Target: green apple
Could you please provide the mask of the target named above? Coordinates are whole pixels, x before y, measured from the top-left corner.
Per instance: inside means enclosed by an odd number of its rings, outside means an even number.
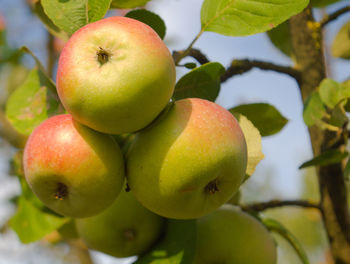
[[[76,220],[78,233],[85,242],[91,248],[116,257],[125,257],[142,254],[154,244],[158,239],[163,231],[164,219],[146,209],[136,200],[131,192],[122,191],[112,206],[97,216]]]
[[[175,66],[171,55],[166,46],[153,29],[147,25],[134,19],[123,17],[110,17],[87,25],[75,32],[66,44],[59,59],[57,77],[57,88],[59,96],[65,108],[77,121],[98,131],[111,134],[119,134],[132,132],[142,129],[154,120],[167,104],[173,93],[175,82]]]
[[[58,115],[48,119],[38,126],[29,137],[24,150],[23,162],[25,178],[33,191],[44,204],[59,214],[72,217],[86,217],[98,214],[112,204],[122,188],[124,178],[124,163],[122,154],[118,145],[110,136],[97,132],[74,121],[71,115]]]
[[[233,115],[221,106],[203,99],[183,99],[174,103],[167,113],[160,117],[150,126],[139,133],[131,145],[127,154],[127,175],[128,183],[137,200],[147,208],[155,213],[169,218],[182,219],[198,218],[214,210],[230,199],[238,189],[245,175],[247,160],[247,151],[245,139],[241,129]]]
[[[197,220],[197,235],[195,257],[194,264],[211,264],[215,263],[236,264],[276,264],[277,260],[276,246],[274,241],[265,227],[258,220],[246,213],[242,212],[239,208],[227,204],[215,211]]]

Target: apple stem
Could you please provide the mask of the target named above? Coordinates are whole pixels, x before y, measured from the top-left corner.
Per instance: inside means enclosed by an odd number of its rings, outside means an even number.
[[[59,200],[63,200],[64,198],[68,196],[68,187],[64,184],[59,182],[58,184],[57,191],[55,195],[55,198]]]
[[[218,184],[218,180],[216,179],[212,181],[207,184],[205,188],[205,191],[211,193],[209,194],[213,194],[219,191]]]
[[[108,62],[110,55],[108,52],[101,47],[99,47],[99,49],[96,53],[98,62],[102,65]]]

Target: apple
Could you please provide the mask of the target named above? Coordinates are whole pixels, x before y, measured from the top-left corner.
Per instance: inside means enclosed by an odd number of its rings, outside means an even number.
[[[173,93],[175,82],[175,66],[170,52],[154,30],[147,25],[134,19],[123,17],[110,17],[87,25],[75,32],[63,48],[58,64],[57,81],[57,88],[59,96],[65,108],[77,121],[98,131],[111,134],[119,134],[133,132],[143,128],[153,121],[168,103]]]
[[[197,237],[194,264],[207,264],[216,263],[239,264],[276,264],[277,260],[276,246],[274,241],[265,227],[258,220],[236,207],[227,204],[215,211],[197,220]]]
[[[116,257],[125,257],[142,254],[150,248],[158,239],[162,233],[165,219],[157,215],[144,208],[135,198],[131,192],[122,191],[112,206],[107,209],[100,214],[89,218],[78,219],[76,222],[78,233],[87,245],[91,248]]]
[[[40,124],[31,134],[25,146],[23,160],[25,178],[33,191],[44,204],[56,212],[65,216],[76,217],[86,217],[98,214],[112,204],[122,187],[125,176],[123,156],[119,147],[112,137],[93,130],[74,121],[70,114],[53,116]]]
[[[236,192],[244,179],[247,162],[247,151],[245,139],[242,131],[233,115],[221,106],[206,100],[193,98],[176,101],[166,114],[161,116],[150,126],[137,134],[126,155],[128,184],[138,201],[151,211],[168,218],[183,219],[198,218],[214,210],[230,199]]]

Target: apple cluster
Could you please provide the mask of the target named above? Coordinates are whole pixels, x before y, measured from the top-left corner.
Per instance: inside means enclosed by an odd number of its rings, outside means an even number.
[[[239,220],[243,213],[233,208],[216,210],[236,193],[245,176],[247,161],[247,149],[243,132],[233,115],[221,106],[203,99],[193,98],[171,101],[176,79],[175,66],[171,55],[165,44],[150,27],[136,20],[123,17],[111,17],[87,25],[74,33],[64,47],[59,59],[57,75],[57,91],[62,104],[69,114],[55,116],[46,120],[33,131],[26,144],[23,161],[26,180],[34,192],[45,205],[59,214],[77,219],[77,227],[80,235],[90,247],[118,257],[125,257],[142,253],[159,238],[164,226],[164,218],[185,219],[199,218],[198,240],[210,241],[226,225],[248,221]],[[259,262],[243,262],[238,258],[236,263],[274,263],[273,242],[265,244],[267,250],[258,249],[258,245],[251,245],[255,252],[270,252],[269,259],[260,258]],[[124,154],[112,135],[133,134],[133,140]],[[254,222],[257,229],[232,227],[232,234],[259,233],[265,239],[267,231]],[[215,255],[215,251],[208,250],[206,245],[198,243],[199,250]],[[211,221],[223,221],[216,230],[209,227]],[[204,263],[201,253],[196,259],[196,263]],[[203,229],[209,229],[213,233],[206,233]],[[234,215],[226,218],[225,214]]]

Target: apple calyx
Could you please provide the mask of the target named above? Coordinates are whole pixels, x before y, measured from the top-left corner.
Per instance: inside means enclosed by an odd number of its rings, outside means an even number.
[[[136,238],[136,231],[133,229],[126,229],[125,231],[124,229],[123,235],[126,240],[131,241],[135,240]]]
[[[205,191],[210,194],[214,194],[219,191],[218,184],[218,180],[217,178],[215,179],[212,181],[210,181],[207,185],[206,184]]]
[[[64,184],[60,182],[58,182],[57,185],[57,190],[55,196],[56,199],[60,200],[64,200],[68,195],[68,189],[67,185]]]
[[[108,62],[111,55],[110,53],[101,47],[99,47],[99,49],[96,53],[98,62],[102,65],[101,66]]]

